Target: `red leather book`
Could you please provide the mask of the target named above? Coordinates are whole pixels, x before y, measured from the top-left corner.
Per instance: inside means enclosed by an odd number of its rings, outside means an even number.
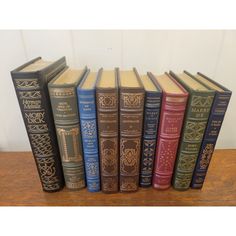
[[[154,167],[153,178],[153,187],[159,189],[165,189],[170,187],[178,147],[186,105],[188,98],[188,94],[186,90],[176,81],[167,73],[156,77],[152,75],[151,77],[153,81],[159,85],[163,90],[162,104],[161,106],[160,123],[157,142],[155,163]]]

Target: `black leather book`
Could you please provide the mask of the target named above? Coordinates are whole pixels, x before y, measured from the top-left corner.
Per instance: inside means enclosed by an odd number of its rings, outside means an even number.
[[[54,192],[63,188],[64,184],[64,179],[61,164],[59,151],[56,136],[48,90],[47,84],[59,73],[66,67],[66,61],[64,57],[54,62],[47,62],[38,57],[19,67],[11,72],[12,79],[15,87],[16,93],[27,132],[41,182],[43,190],[47,192]],[[30,182],[30,175],[29,180]]]

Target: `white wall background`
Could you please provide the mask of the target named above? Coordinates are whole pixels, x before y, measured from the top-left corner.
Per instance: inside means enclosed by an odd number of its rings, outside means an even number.
[[[35,57],[40,56],[48,60],[54,60],[62,56],[66,56],[68,65],[80,68],[86,65],[93,70],[98,70],[101,66],[108,70],[118,66],[123,69],[129,69],[135,66],[141,74],[150,71],[156,74],[160,74],[171,69],[178,73],[185,69],[193,73],[199,71],[204,73],[232,90],[233,94],[217,144],[217,148],[236,148],[236,98],[234,93],[236,92],[236,31],[162,31],[147,31],[143,30],[139,31],[114,31],[110,30],[102,31],[46,31],[0,31],[0,105],[1,109],[0,120],[0,151],[21,151],[30,150],[29,144],[12,82],[10,75],[10,71],[18,66]]]

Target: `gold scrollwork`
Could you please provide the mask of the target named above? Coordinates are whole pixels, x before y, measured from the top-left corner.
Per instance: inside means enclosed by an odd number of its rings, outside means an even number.
[[[33,148],[33,150],[36,156],[46,156],[53,155],[53,149],[51,143],[51,139],[49,135],[50,134],[30,134],[31,141]]]
[[[19,95],[20,99],[41,99],[41,92],[39,91],[19,91]]]
[[[143,94],[141,93],[121,93],[121,100],[123,100],[124,108],[140,108],[143,102]]]
[[[38,79],[17,79],[15,80],[16,84],[16,87],[20,89],[38,89],[40,87],[38,81]]]
[[[112,93],[99,93],[98,96],[98,103],[100,107],[100,108],[107,109],[112,109],[116,108],[117,104],[117,99],[116,94]]]
[[[191,103],[191,106],[200,107],[209,107],[211,105],[213,98],[213,96],[201,97],[203,96],[193,96]]]

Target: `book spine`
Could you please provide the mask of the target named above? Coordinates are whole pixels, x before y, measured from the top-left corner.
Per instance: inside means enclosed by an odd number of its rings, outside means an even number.
[[[204,93],[202,92],[190,92],[190,98],[188,104],[187,112],[183,127],[182,136],[177,158],[173,180],[173,188],[180,190],[185,190],[189,188],[197,158],[200,148],[202,140],[208,119],[210,111],[214,96],[213,92]]]
[[[136,89],[138,90],[121,88],[120,95],[120,191],[125,192],[137,191],[139,184],[139,171],[140,155],[143,117],[144,93],[143,89]]]
[[[58,146],[56,139],[56,134],[52,116],[51,106],[47,99],[49,95],[46,82],[52,80],[51,71],[44,75],[38,73],[34,73],[29,75],[24,75],[20,73],[16,74],[12,72],[12,77],[16,92],[22,115],[25,125],[34,157],[41,182],[43,190],[47,192],[53,192],[58,191],[64,187],[64,181],[60,158]],[[52,71],[59,73],[59,66]]]
[[[230,100],[231,94],[232,93],[220,93],[216,92],[215,98],[212,107],[207,126],[202,143],[200,151],[198,157],[196,166],[193,175],[191,186],[193,188],[199,189],[202,188],[207,172],[210,163],[215,147],[220,130],[222,125],[227,108]]]
[[[116,89],[106,90],[98,88],[96,93],[97,99],[97,111],[98,119],[99,141],[100,160],[101,172],[101,181],[102,191],[106,193],[113,193],[118,191],[118,153],[119,148],[118,129],[118,90]]]
[[[161,102],[161,97],[162,93],[151,93],[147,92],[145,100],[144,117],[143,136],[142,151],[140,165],[140,186],[143,187],[147,187],[151,186],[152,182],[152,176],[154,159],[155,157],[157,129],[158,129],[159,117]]]
[[[170,96],[165,93],[163,95],[161,112],[160,125],[157,144],[155,164],[153,178],[153,187],[159,189],[165,189],[171,186],[171,180],[173,172],[180,135],[187,101],[187,96],[182,97],[178,96],[179,97]]]
[[[99,165],[98,144],[97,131],[96,112],[95,89],[91,90],[83,90],[78,87],[78,100],[80,116],[80,120],[82,139],[84,156],[85,166],[86,177],[88,190],[91,192],[95,192],[100,191],[100,174]]]
[[[80,131],[78,112],[76,88],[72,86],[62,87],[54,87],[49,84],[49,90],[50,96],[56,128],[57,136],[61,157],[65,181],[67,188],[74,190],[83,188],[85,185],[84,166],[82,150]]]

